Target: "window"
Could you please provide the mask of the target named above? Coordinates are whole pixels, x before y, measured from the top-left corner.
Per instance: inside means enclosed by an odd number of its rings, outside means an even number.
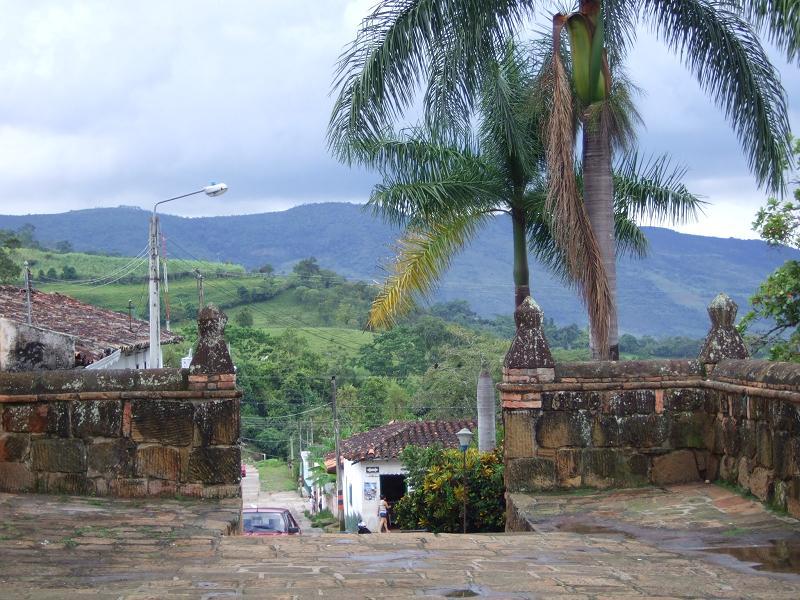
[[[349,484],[348,487],[349,504],[352,508],[353,503],[352,500],[353,500],[352,491],[352,484]]]

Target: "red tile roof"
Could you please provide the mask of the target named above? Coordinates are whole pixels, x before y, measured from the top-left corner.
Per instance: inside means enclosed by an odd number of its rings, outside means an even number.
[[[340,442],[341,456],[351,461],[359,461],[375,459],[387,459],[396,458],[405,447],[413,445],[424,446],[439,444],[446,448],[458,448],[459,444],[456,433],[465,427],[476,433],[476,422],[472,420],[458,420],[454,421],[397,421],[353,436]],[[331,465],[335,467],[335,459],[330,453],[325,459],[331,458]]]
[[[48,293],[32,290],[32,325],[74,336],[76,348],[76,363],[81,364],[88,364],[97,360],[117,349],[149,348],[149,322],[134,318],[130,324],[128,315],[96,307],[58,293]],[[0,285],[0,316],[23,323],[27,322],[26,292],[23,288]],[[162,331],[161,339],[162,343],[175,343],[181,340],[180,336]]]

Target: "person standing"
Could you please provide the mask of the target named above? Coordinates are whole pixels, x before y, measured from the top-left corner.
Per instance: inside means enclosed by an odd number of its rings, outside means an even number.
[[[379,533],[383,533],[385,528],[386,533],[390,532],[388,523],[389,509],[389,505],[386,500],[385,496],[381,495],[380,500],[378,514],[380,519],[379,526]]]

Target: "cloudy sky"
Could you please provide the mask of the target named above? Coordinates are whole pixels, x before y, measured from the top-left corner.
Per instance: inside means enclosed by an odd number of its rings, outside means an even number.
[[[329,92],[335,59],[375,0],[257,0],[141,2],[0,1],[3,17],[0,34],[0,175],[3,191],[0,212],[8,214],[40,213],[125,204],[151,208],[155,201],[196,189],[211,181],[226,181],[230,193],[218,199],[200,198],[171,204],[167,212],[190,216],[278,211],[302,203],[332,201],[364,202],[375,176],[341,167],[326,154],[324,135],[332,101]],[[749,224],[765,195],[754,186],[736,140],[721,115],[677,61],[644,31],[629,62],[630,74],[646,93],[638,102],[647,127],[639,135],[644,153],[669,153],[688,168],[687,185],[711,204],[701,222],[677,228],[703,235],[753,237]],[[777,60],[789,98],[793,129],[800,130],[800,74],[797,68]]]

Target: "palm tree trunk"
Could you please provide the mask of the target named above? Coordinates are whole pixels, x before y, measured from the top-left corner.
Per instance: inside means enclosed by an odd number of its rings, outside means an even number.
[[[608,280],[608,285],[612,301],[610,314],[608,342],[609,346],[608,356],[612,360],[619,360],[618,335],[616,265],[616,255],[613,208],[613,187],[610,140],[606,128],[595,118],[593,123],[584,117],[583,126],[583,152],[582,159],[584,190],[584,198],[588,215],[597,240]],[[595,346],[594,340],[590,340],[592,356],[595,360],[603,354],[601,349]]]
[[[520,305],[526,297],[530,295],[528,260],[528,254],[526,230],[526,220],[524,212],[518,208],[512,208],[511,214],[513,226],[513,235],[514,261],[513,274],[515,286],[515,301],[514,308]]]

